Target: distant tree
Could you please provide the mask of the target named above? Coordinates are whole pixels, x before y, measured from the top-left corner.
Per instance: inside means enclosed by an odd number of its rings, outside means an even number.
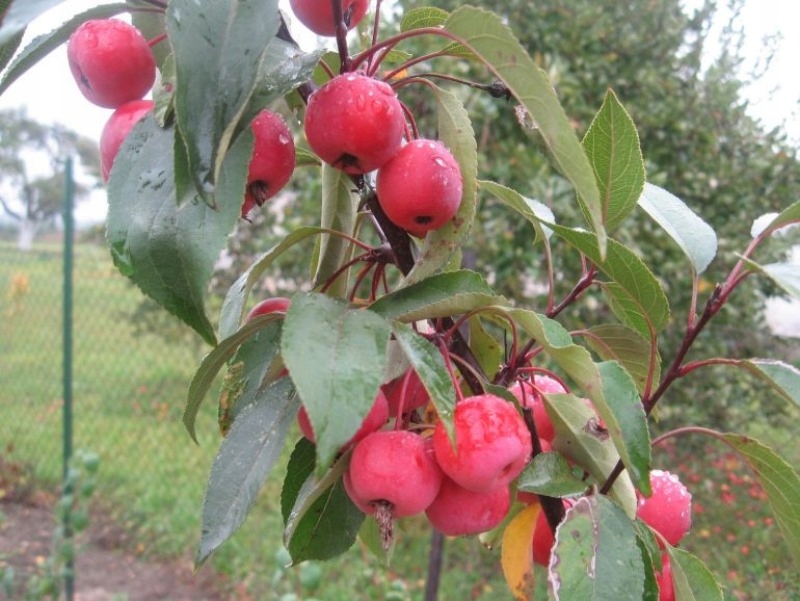
[[[64,184],[64,161],[69,156],[76,156],[90,176],[99,177],[99,154],[96,143],[60,125],[43,124],[28,117],[23,108],[0,111],[0,204],[5,214],[18,223],[18,245],[21,250],[30,250],[35,235],[43,224],[53,220],[61,211],[65,191]],[[85,185],[76,183],[74,197],[78,200],[88,196],[89,188]]]

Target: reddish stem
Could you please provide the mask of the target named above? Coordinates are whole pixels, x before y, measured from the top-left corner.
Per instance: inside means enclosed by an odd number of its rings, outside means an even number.
[[[336,24],[336,40],[338,53],[340,57],[340,73],[350,72],[351,68],[351,60],[349,56],[349,52],[347,42],[347,35],[348,31],[346,23],[344,21],[344,14],[342,8],[342,0],[331,0],[333,9],[333,17]]]
[[[597,272],[596,266],[590,265],[583,274],[581,278],[567,296],[561,302],[557,307],[548,310],[546,314],[548,318],[554,318],[559,314],[567,307],[574,302],[594,283]]]
[[[167,34],[168,33],[164,32],[155,37],[148,41],[148,45],[151,49],[152,48],[157,44],[166,39],[167,39]]]

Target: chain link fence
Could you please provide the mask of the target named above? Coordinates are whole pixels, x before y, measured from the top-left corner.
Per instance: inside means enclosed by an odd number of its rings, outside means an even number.
[[[217,442],[210,410],[201,434],[207,434],[200,448],[191,442],[181,423],[187,388],[204,350],[203,343],[175,320],[150,305],[141,292],[115,269],[101,235],[90,241],[85,233],[80,233],[74,249],[72,321],[72,380],[73,448],[91,451],[100,456],[99,486],[95,496],[130,531],[141,530],[139,550],[178,555],[189,551],[198,535],[203,488]],[[0,463],[15,465],[26,477],[26,482],[55,490],[62,478],[64,426],[63,415],[63,241],[58,236],[37,240],[32,251],[20,252],[11,238],[0,240]],[[13,494],[25,495],[24,486]]]

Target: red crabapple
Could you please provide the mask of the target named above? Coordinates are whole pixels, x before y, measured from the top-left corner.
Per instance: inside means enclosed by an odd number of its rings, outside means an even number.
[[[241,214],[244,218],[256,206],[260,206],[279,192],[289,181],[296,165],[296,156],[294,140],[291,131],[281,116],[268,110],[263,110],[251,121],[251,128],[254,138],[253,152],[248,166],[247,185]]]
[[[147,41],[136,27],[117,19],[98,19],[85,22],[74,31],[67,44],[67,54],[70,70],[81,92],[90,102],[105,108],[117,108],[128,102],[143,98],[151,88],[155,80],[156,72],[155,59]]]
[[[101,174],[104,181],[108,181],[113,163],[123,142],[135,125],[149,112],[153,109],[154,103],[149,100],[135,100],[122,105],[112,113],[102,130],[99,143],[101,164]]]
[[[389,407],[389,417],[396,417],[400,411],[404,414],[426,405],[430,399],[429,395],[416,372],[410,368],[404,374],[385,384],[382,387],[388,401]],[[408,380],[403,389],[405,377],[408,376]]]
[[[289,308],[291,304],[291,299],[284,297],[272,297],[263,300],[256,304],[250,311],[247,316],[248,320],[260,315],[264,315],[278,312],[279,313],[285,313]]]
[[[548,566],[555,540],[554,534],[550,527],[545,514],[543,510],[540,510],[535,524],[532,542],[533,561],[538,564],[544,566]]]
[[[661,535],[671,545],[676,546],[687,533],[691,527],[691,509],[692,495],[674,474],[661,470],[650,470],[650,481],[652,489],[652,495],[648,497],[638,494],[637,517]]]
[[[531,454],[531,437],[523,419],[512,403],[491,394],[485,394],[467,398],[456,404],[453,422],[455,438],[455,450],[441,422],[437,424],[433,436],[436,458],[443,472],[463,487],[476,492],[487,492],[508,484],[521,473]]]
[[[355,73],[346,73],[334,77],[311,95],[307,105],[304,128],[309,145],[322,160],[336,168],[351,174],[363,174],[374,170],[386,163],[400,148],[405,130],[405,120],[403,110],[393,89],[386,83],[363,74]]]
[[[555,435],[554,427],[545,407],[541,393],[567,393],[566,388],[556,379],[550,376],[535,374],[530,381],[517,381],[509,390],[519,401],[521,406],[531,408],[538,438],[543,441],[552,441]]]
[[[668,554],[664,553],[662,555],[662,567],[661,571],[656,571],[655,575],[657,584],[659,589],[659,601],[675,601],[675,595],[671,564],[670,558]]]
[[[423,237],[429,231],[439,229],[455,215],[461,202],[463,184],[459,165],[448,149],[438,140],[416,139],[403,146],[377,173],[376,188],[379,203],[386,215],[394,224],[418,237]]]
[[[331,0],[290,0],[290,6],[297,19],[317,35],[331,37],[336,35],[336,24],[334,20],[333,9]],[[342,0],[342,12],[347,29],[353,29],[363,18],[368,10],[369,0]]]
[[[388,508],[394,518],[409,516],[421,513],[431,504],[438,494],[442,480],[442,473],[426,440],[417,434],[406,430],[375,431],[357,443],[352,453],[345,483],[349,494],[356,505],[370,513],[376,513],[380,505]]]
[[[510,492],[507,484],[492,491],[479,493],[465,489],[445,475],[438,495],[426,510],[426,514],[431,524],[442,533],[449,536],[461,536],[485,532],[499,525],[508,513],[510,506]]]
[[[536,522],[532,539],[532,550],[534,562],[545,567],[549,565],[552,550],[555,543],[555,535],[549,524],[544,510],[540,510]],[[574,504],[574,501],[570,499],[563,499],[562,502],[565,508],[568,508]]]
[[[379,428],[385,424],[389,416],[389,410],[387,400],[382,391],[379,391],[370,410],[364,418],[359,428],[353,436],[342,448],[348,448]],[[298,424],[303,435],[312,442],[315,442],[315,435],[306,410],[302,405],[297,416]]]

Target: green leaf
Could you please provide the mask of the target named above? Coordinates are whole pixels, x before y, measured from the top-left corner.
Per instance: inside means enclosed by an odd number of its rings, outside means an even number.
[[[212,467],[204,503],[202,522],[202,535],[195,563],[200,565],[242,525],[262,486],[281,454],[287,431],[293,422],[299,405],[295,397],[292,383],[287,377],[266,389],[259,398],[244,409],[239,419],[235,421],[227,437],[223,439],[220,449]]]
[[[278,37],[273,37],[267,44],[257,75],[256,84],[239,124],[239,130],[247,127],[260,111],[274,103],[306,80],[310,79],[323,51],[322,49],[309,53],[302,52],[297,46]]]
[[[796,222],[800,221],[800,201],[797,201],[785,209],[773,218],[765,230],[770,233],[774,232],[781,228]]]
[[[754,439],[745,436],[733,434],[723,434],[722,439],[739,453],[745,461],[754,471],[768,497],[769,503],[786,542],[790,553],[800,568],[800,506],[797,501],[800,497],[800,477],[793,467],[771,449]]]
[[[380,298],[370,306],[371,310],[389,319],[410,322],[431,318],[450,316],[469,312],[491,304],[505,303],[505,299],[496,295],[493,290],[478,273],[466,269],[438,274],[397,290]]]
[[[472,226],[477,210],[477,143],[469,115],[460,99],[453,94],[428,82],[424,82],[432,89],[437,105],[437,131],[439,140],[449,149],[459,165],[463,186],[462,199],[456,215],[442,227],[434,231],[429,232],[423,242],[415,265],[405,279],[404,284],[409,285],[420,281],[443,269],[460,250]]]
[[[631,522],[618,506],[601,495],[580,498],[566,513],[565,519],[556,531],[556,542],[550,562],[549,583],[555,600],[574,601],[618,601],[622,599],[641,599],[644,592],[644,566],[635,531]]]
[[[797,299],[800,299],[800,265],[789,263],[774,263],[765,265],[761,265],[749,260],[746,263],[753,269],[769,277],[787,293]]]
[[[430,7],[421,7],[408,10],[403,14],[400,25],[400,32],[407,32],[417,29],[442,26],[450,14],[446,11],[438,8]]]
[[[644,392],[650,369],[650,360],[651,348],[649,342],[636,331],[623,325],[615,324],[605,324],[589,328],[584,335],[587,346],[603,360],[617,360],[632,377],[640,393]],[[657,354],[651,382],[660,383],[661,361]]]
[[[612,90],[608,90],[601,108],[594,118],[583,140],[583,147],[594,170],[600,192],[604,224],[607,230],[614,230],[624,221],[635,207],[642,192],[645,180],[644,163],[635,124]]]
[[[229,362],[229,366],[219,400],[219,419],[222,432],[225,434],[242,409],[257,399],[263,387],[270,382],[276,380],[283,364],[275,361],[279,354],[281,327],[281,321],[270,321],[239,347]]]
[[[187,403],[182,420],[192,439],[197,442],[195,426],[196,419],[201,403],[219,372],[226,363],[236,352],[240,345],[251,337],[268,323],[279,319],[279,316],[273,314],[258,316],[243,326],[242,329],[222,341],[209,352],[203,359],[190,384],[187,396]]]
[[[216,260],[239,216],[241,203],[219,202],[219,210],[214,210],[198,198],[182,199],[176,197],[173,156],[174,128],[160,129],[149,113],[128,136],[114,162],[108,188],[109,203],[107,237],[115,265],[149,296],[196,331],[211,345],[217,343],[213,328],[205,312],[205,299],[207,288]],[[243,198],[247,168],[252,146],[252,136],[243,136],[232,149],[222,171],[217,192],[220,198]]]
[[[553,443],[553,449],[574,461],[589,472],[597,485],[603,484],[620,459],[620,455],[608,433],[599,427],[596,415],[583,399],[570,394],[545,394],[544,399],[547,412],[553,423],[556,433]],[[610,491],[610,495],[624,510],[629,517],[634,518],[636,511],[636,494],[629,474],[626,469],[615,482]]]
[[[394,323],[392,327],[392,331],[401,349],[424,385],[449,436],[453,441],[453,431],[452,422],[456,396],[453,382],[448,372],[440,350],[425,338],[417,333],[409,325]]]
[[[597,365],[603,381],[603,395],[596,398],[595,407],[607,428],[636,488],[646,495],[650,493],[650,485],[649,472],[651,459],[649,430],[645,413],[634,383],[627,371],[617,361],[608,361]]]
[[[315,445],[304,437],[301,437],[296,444],[287,464],[287,471],[281,493],[281,511],[283,520],[286,525],[297,500],[303,485],[314,472],[316,449]]]
[[[0,45],[3,45],[16,35],[24,30],[32,21],[51,8],[63,2],[63,0],[12,0],[11,4],[5,6],[5,12],[0,15]]]
[[[591,226],[597,236],[598,252],[601,257],[605,256],[606,240],[599,189],[591,166],[547,75],[530,57],[511,31],[496,14],[486,10],[467,6],[463,6],[452,13],[445,24],[446,29],[458,38],[467,48],[478,56],[496,76],[505,83],[513,95],[528,111],[536,122],[544,140],[560,170],[575,187],[580,202],[585,214],[590,216]]]
[[[690,260],[694,273],[699,274],[704,272],[716,255],[717,247],[717,239],[715,231],[695,213],[680,199],[660,187],[647,183],[639,200],[639,205],[677,244]]]
[[[372,407],[386,367],[387,347],[391,332],[388,321],[368,310],[351,308],[348,304],[320,294],[296,294],[285,317],[281,345],[283,359],[296,386],[313,428],[317,446],[317,472],[327,469],[341,448],[355,434],[364,418]]]
[[[143,4],[142,0],[128,0],[131,11],[131,24],[139,30],[146,40],[151,40],[166,32],[166,20],[164,11],[148,10],[136,10],[137,8],[141,9]],[[151,50],[156,61],[156,67],[162,71],[168,56],[171,56],[171,48],[166,40],[160,43],[151,46]]]
[[[555,217],[551,209],[546,205],[538,201],[524,197],[515,190],[487,180],[479,180],[478,183],[480,188],[492,194],[495,198],[508,207],[516,211],[532,224],[536,233],[534,243],[541,239],[549,240],[553,232],[545,223],[555,223]]]
[[[469,345],[473,355],[476,359],[483,370],[490,378],[497,372],[504,361],[505,355],[505,350],[498,340],[488,333],[482,323],[478,315],[472,317],[468,320],[469,328]]]
[[[291,533],[287,540],[287,546],[294,564],[309,560],[324,560],[340,555],[353,546],[366,515],[354,505],[347,494],[340,478],[311,504],[298,521],[291,523]]]
[[[724,597],[722,590],[707,567],[698,558],[687,552],[680,549],[668,547],[667,551],[669,555],[672,569],[672,575],[676,601],[722,601]]]
[[[628,482],[612,493],[633,517],[635,509],[635,497],[630,479],[631,475],[640,486],[649,487],[648,471],[650,454],[647,422],[632,378],[615,361],[596,365],[586,349],[573,343],[571,336],[558,322],[525,310],[516,309],[507,312],[579,386],[589,397],[608,428],[608,433],[595,435],[585,430],[586,422],[595,416],[581,400],[580,407],[565,408],[566,413],[559,419],[574,437],[573,443],[579,446],[571,452],[580,454],[579,462],[588,462],[594,465],[590,470],[601,484],[621,456],[631,473],[625,475]],[[601,455],[593,458],[594,446]]]
[[[234,134],[255,87],[267,46],[278,30],[280,20],[276,0],[253,2],[240,2],[212,0],[170,0],[166,15],[166,26],[175,61],[177,80],[175,92],[175,113],[181,137],[186,145],[190,173],[198,191],[206,202],[213,203],[211,196],[217,183],[223,160],[231,144]]]
[[[551,497],[565,497],[580,494],[586,491],[587,485],[578,474],[574,473],[566,459],[558,453],[552,452],[546,452],[536,455],[525,468],[518,478],[517,485],[518,490]]]
[[[600,256],[594,234],[552,224],[549,226],[562,238],[582,253],[597,266],[600,271],[613,280],[614,284],[606,287],[617,301],[624,303],[625,313],[616,315],[627,325],[634,328],[647,338],[651,338],[651,327],[655,335],[665,328],[669,321],[669,305],[665,294],[654,275],[634,252],[614,240],[608,240],[607,254],[604,259]]]
[[[656,570],[662,571],[662,552],[651,529],[638,520],[633,523],[637,537],[637,541],[643,560],[645,580],[644,581],[644,593],[642,601],[659,601],[660,593],[655,573]]]
[[[800,406],[800,370],[793,366],[777,360],[761,359],[742,360],[739,365],[765,381],[781,396],[788,401]]]
[[[6,42],[0,46],[0,74],[2,72],[14,56],[21,44],[24,34],[24,29],[12,37]],[[2,84],[5,77],[0,78],[0,94],[3,88]],[[0,6],[2,6],[2,2],[0,2]]]
[[[128,10],[130,7],[124,3],[117,3],[97,6],[73,17],[53,31],[38,36],[32,40],[26,46],[15,58],[3,75],[0,81],[0,95],[17,79],[51,52],[63,44],[80,25],[87,20],[108,18]],[[14,36],[10,37],[6,43],[0,33],[0,49],[5,53],[10,47],[5,44],[14,42]],[[17,45],[22,36],[23,29],[19,30]],[[21,5],[23,1],[18,1],[14,8]],[[0,71],[5,64],[0,63]],[[10,53],[5,60],[11,59]],[[3,32],[7,21],[4,21]]]
[[[355,192],[355,186],[349,175],[326,164],[322,164],[322,193],[321,226],[326,229],[337,231],[347,235],[352,235],[355,227],[359,196]],[[340,267],[349,257],[353,244],[340,237],[323,235],[320,240],[319,256],[313,280],[316,287],[324,284]],[[328,289],[328,295],[342,297],[347,293],[348,279],[344,273]]]
[[[245,304],[252,288],[260,279],[262,275],[281,254],[298,243],[315,236],[325,233],[334,233],[330,231],[316,227],[304,227],[290,233],[280,242],[265,252],[243,273],[239,277],[229,289],[224,300],[221,312],[219,329],[221,338],[228,338],[236,332],[245,313]]]

